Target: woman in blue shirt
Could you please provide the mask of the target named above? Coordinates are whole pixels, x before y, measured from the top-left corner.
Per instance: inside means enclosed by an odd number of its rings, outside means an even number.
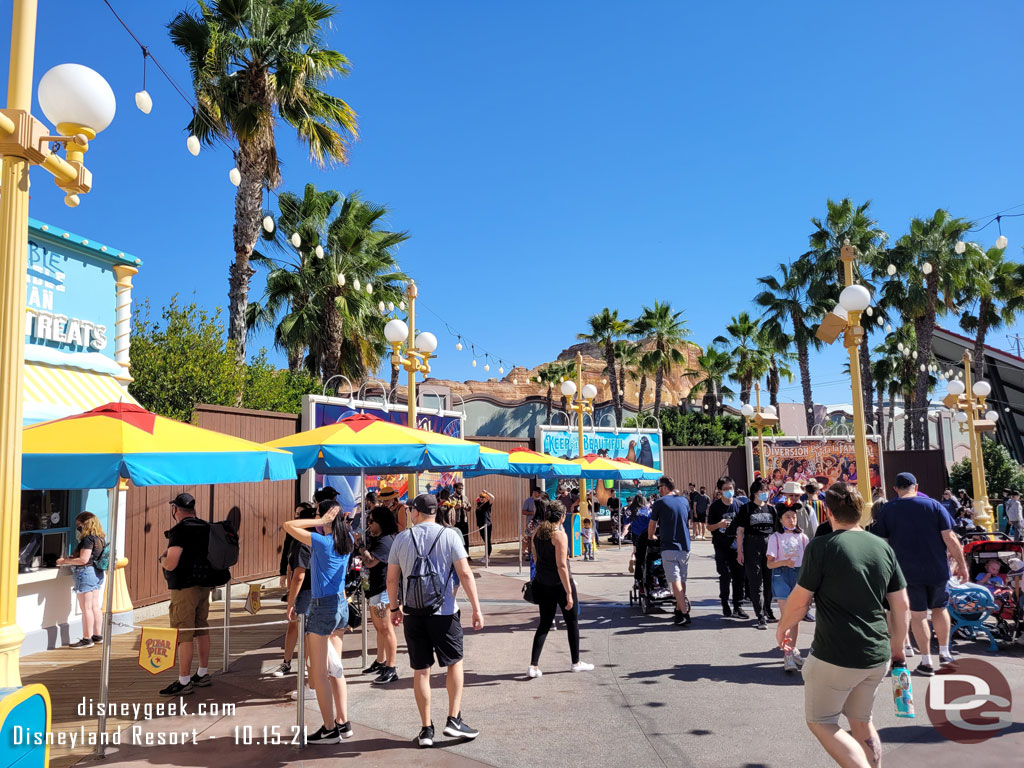
[[[335,520],[341,509],[335,499],[320,502],[318,519],[284,521],[284,528],[293,538],[311,548],[312,599],[305,626],[310,668],[310,682],[315,690],[324,725],[306,741],[313,744],[333,744],[354,735],[347,716],[347,692],[344,678],[328,677],[328,643],[333,642],[341,658],[341,640],[331,635],[338,629],[346,627],[348,619],[348,604],[344,593],[346,572],[354,547],[352,535],[344,518]],[[322,527],[323,533],[314,532],[314,527]]]

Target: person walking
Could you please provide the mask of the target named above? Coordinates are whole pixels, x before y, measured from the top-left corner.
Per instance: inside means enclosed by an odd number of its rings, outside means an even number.
[[[311,599],[311,585],[312,581],[309,571],[311,564],[311,551],[309,546],[294,539],[289,533],[286,540],[292,542],[288,545],[289,559],[286,565],[289,576],[288,587],[285,596],[287,604],[286,613],[296,617],[289,619],[284,642],[282,663],[271,672],[274,677],[282,677],[292,673],[291,664],[298,635],[298,615],[308,615]],[[297,506],[295,520],[316,519],[318,515],[316,508],[311,504],[304,502]]]
[[[789,508],[782,512],[779,518],[781,530],[770,534],[767,546],[767,563],[772,575],[772,592],[779,605],[780,616],[784,614],[787,600],[796,584],[804,552],[809,540],[797,525],[797,515],[795,509]],[[797,645],[798,626],[793,628],[790,637],[792,649],[784,652],[783,669],[787,672],[794,672],[804,664]]]
[[[715,555],[716,568],[719,578],[719,593],[723,617],[730,618],[745,619],[750,618],[742,608],[742,602],[744,594],[744,571],[737,559],[737,545],[736,532],[732,524],[742,506],[735,498],[735,483],[732,477],[723,476],[716,482],[717,490],[720,495],[708,508],[707,528],[710,532]]]
[[[755,628],[766,631],[768,621],[777,621],[771,610],[771,574],[767,566],[767,543],[769,536],[777,529],[778,521],[776,508],[768,502],[770,489],[763,480],[756,478],[750,486],[750,501],[742,507],[733,522],[737,540],[737,561],[745,570],[748,592],[755,615]]]
[[[463,539],[464,547],[468,553],[470,547],[469,540],[469,516],[471,505],[464,493],[464,486],[462,482],[455,482],[449,500],[451,510],[450,515],[451,524],[461,532]]]
[[[805,721],[810,731],[836,763],[847,768],[876,768],[881,765],[882,751],[879,735],[872,722],[872,710],[876,689],[888,670],[890,658],[895,665],[905,663],[901,639],[906,635],[908,601],[906,584],[895,554],[885,542],[860,528],[863,501],[855,486],[837,482],[827,490],[825,503],[831,515],[833,533],[816,536],[806,547],[797,584],[790,594],[775,635],[782,651],[795,651],[796,630],[813,597],[818,607],[812,650],[803,667]],[[888,633],[884,605],[886,599],[893,612],[893,633]],[[851,731],[847,732],[838,725],[841,713],[847,717]]]
[[[190,493],[180,493],[170,503],[171,515],[175,525],[164,534],[168,540],[167,549],[157,558],[163,569],[170,593],[169,626],[180,629],[177,636],[179,668],[179,678],[159,692],[162,696],[179,696],[193,693],[195,687],[207,687],[213,682],[209,673],[210,642],[208,618],[211,583],[225,583],[231,578],[229,573],[212,571],[208,559],[210,525],[195,515],[195,499]],[[196,674],[190,675],[193,656],[193,638],[198,649],[199,664]]]
[[[532,679],[542,676],[539,662],[545,641],[554,621],[557,607],[561,609],[569,645],[572,672],[593,671],[593,665],[580,660],[578,613],[578,599],[568,562],[568,538],[561,524],[566,514],[564,507],[560,502],[552,502],[546,506],[544,520],[538,525],[533,534],[531,544],[536,570],[533,580],[534,596],[539,608],[540,618],[533,640],[528,677]]]
[[[1015,541],[1021,541],[1022,537],[1022,519],[1021,494],[1019,490],[1014,489],[1009,492],[1009,497],[1005,504],[1005,509],[1006,521],[1005,532],[1007,536],[1011,536]]]
[[[952,488],[945,488],[942,495],[940,502],[949,514],[951,518],[955,519],[961,507],[960,503],[953,495]]]
[[[486,490],[482,490],[478,495],[476,500],[475,513],[476,524],[485,543],[486,551],[486,555],[489,561],[493,546],[493,534],[492,511],[495,496]]]
[[[702,540],[706,539],[707,535],[707,526],[708,510],[711,503],[711,500],[706,491],[706,486],[701,486],[693,504],[691,507],[695,520],[695,529],[697,537]]]
[[[533,523],[541,498],[542,493],[539,487],[533,486],[529,495],[523,502],[521,510],[521,529],[523,533],[520,544],[521,548],[521,558],[528,559],[530,555],[531,523]]]
[[[329,644],[333,644],[338,656],[342,657],[341,640],[334,631],[346,628],[348,620],[348,603],[344,594],[347,569],[354,547],[353,536],[337,502],[331,499],[319,503],[320,518],[285,521],[284,527],[299,543],[308,546],[311,552],[311,603],[305,628],[308,647],[311,682],[314,688],[323,723],[317,731],[306,739],[309,744],[335,744],[354,735],[347,713],[347,691],[345,678],[328,676]],[[295,606],[288,613],[289,620],[296,618]],[[316,532],[312,528],[321,528],[323,533]]]
[[[83,637],[67,647],[76,649],[87,648],[104,641],[101,633],[102,621],[100,602],[105,574],[98,564],[106,546],[105,535],[99,519],[92,513],[85,511],[75,517],[75,527],[77,544],[71,556],[58,558],[55,564],[71,567],[74,588],[82,616]]]
[[[968,570],[960,543],[953,531],[954,523],[946,509],[934,499],[918,496],[917,479],[910,472],[901,472],[895,478],[894,489],[898,497],[885,504],[874,523],[873,532],[888,541],[896,555],[907,584],[911,632],[921,654],[921,660],[915,672],[923,676],[932,676],[935,671],[931,654],[931,629],[928,622],[929,612],[939,648],[939,664],[944,666],[956,664],[949,650],[951,624],[946,607],[949,598],[947,583],[950,577],[949,560],[953,559],[955,575],[962,581],[968,580]]]
[[[397,639],[389,615],[389,600],[386,588],[386,574],[389,555],[398,531],[397,522],[392,511],[386,506],[378,506],[366,512],[366,536],[360,552],[363,568],[367,569],[366,595],[368,608],[376,634],[376,659],[363,674],[377,673],[371,684],[381,686],[386,685],[398,679],[396,667]]]
[[[477,631],[484,627],[484,619],[462,538],[457,531],[436,524],[437,501],[431,494],[422,494],[414,499],[412,506],[412,527],[401,532],[396,538],[388,558],[387,587],[392,622],[396,627],[404,623],[404,632],[411,666],[414,672],[414,692],[422,726],[417,739],[419,747],[432,747],[435,733],[430,711],[430,670],[436,657],[438,664],[447,668],[446,684],[449,702],[448,715],[444,730],[444,735],[469,740],[476,738],[480,732],[463,722],[461,710],[463,690],[463,633],[453,588],[453,575],[457,573],[472,607],[472,625]],[[400,583],[404,602],[399,603]]]
[[[678,626],[689,626],[691,622],[689,606],[686,596],[686,583],[690,550],[690,536],[689,527],[690,507],[687,498],[675,494],[675,486],[671,477],[663,476],[658,481],[659,498],[652,504],[650,521],[648,525],[648,538],[652,544],[657,540],[666,576],[676,601],[674,623]]]

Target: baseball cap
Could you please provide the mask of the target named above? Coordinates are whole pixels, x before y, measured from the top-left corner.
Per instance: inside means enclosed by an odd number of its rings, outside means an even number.
[[[424,493],[416,497],[413,501],[413,506],[416,511],[424,515],[436,515],[437,509],[437,499],[432,494]]]
[[[314,494],[314,501],[318,502],[337,498],[338,492],[333,486],[324,486],[316,491]]]
[[[908,472],[901,472],[895,477],[894,486],[898,488],[906,488],[917,485],[918,483],[915,476]]]
[[[185,493],[181,493],[169,502],[172,505],[184,509],[194,510],[195,504],[195,499],[191,494]]]

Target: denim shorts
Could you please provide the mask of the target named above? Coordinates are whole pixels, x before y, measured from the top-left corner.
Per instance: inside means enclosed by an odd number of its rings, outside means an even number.
[[[294,607],[296,615],[304,614],[308,615],[312,599],[311,590],[300,590],[296,596]]]
[[[305,632],[323,636],[328,636],[338,629],[346,627],[348,620],[348,602],[341,596],[335,594],[320,598],[312,598],[309,612],[305,626]]]
[[[797,584],[799,573],[799,568],[786,566],[782,566],[772,570],[772,578],[771,582],[772,590],[772,594],[776,599],[783,600],[787,599]]]
[[[102,587],[104,580],[104,574],[98,571],[91,565],[83,566],[72,566],[72,573],[75,593],[82,594],[98,590]]]

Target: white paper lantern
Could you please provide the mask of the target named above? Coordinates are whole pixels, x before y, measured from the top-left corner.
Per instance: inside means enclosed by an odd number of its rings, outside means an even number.
[[[241,176],[239,171],[236,166],[229,171],[229,180],[234,186],[239,187],[241,180]]]
[[[344,273],[339,273],[337,277],[337,283],[339,287],[344,287],[346,283],[346,279]]]
[[[395,306],[393,302],[388,302],[388,310],[389,312],[393,312],[395,308]]]
[[[957,241],[954,246],[954,250],[957,255],[961,255],[965,253],[966,248],[966,244],[962,241]]]
[[[373,291],[373,287],[372,283],[368,282],[366,285],[366,293],[372,295]]]
[[[145,114],[150,114],[153,104],[152,99],[146,90],[141,90],[135,94],[135,102],[138,109]]]
[[[197,156],[200,152],[201,147],[199,139],[194,135],[190,135],[187,139],[186,143],[187,149],[193,156]]]
[[[477,367],[477,363],[476,359],[473,359],[471,362],[472,367]]]
[[[1005,249],[1008,244],[1008,240],[1005,236],[1001,235],[996,239],[995,246],[999,249]]]
[[[361,284],[358,278],[353,279],[353,286],[354,290],[358,292],[361,288]]]
[[[455,346],[457,351],[462,351],[463,347],[463,345],[460,340]]]
[[[888,264],[886,271],[889,276],[894,276],[897,270],[895,264]]]
[[[273,217],[267,214],[263,219],[262,225],[264,229],[268,234],[273,232],[275,227]]]
[[[300,248],[302,242],[301,237],[298,232],[293,232],[289,239],[294,248]]]
[[[926,275],[930,275],[932,271],[932,266],[930,262],[925,262],[922,266],[922,272]]]
[[[324,250],[322,246],[318,244],[314,250],[315,255],[318,259],[322,259],[324,256]]]

